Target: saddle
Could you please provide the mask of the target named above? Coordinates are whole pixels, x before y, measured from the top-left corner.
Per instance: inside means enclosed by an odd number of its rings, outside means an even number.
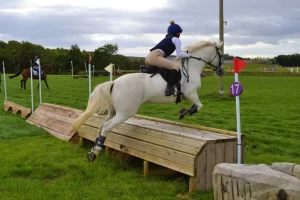
[[[140,72],[143,73],[152,74],[152,76],[150,77],[152,77],[157,74],[160,74],[165,81],[168,82],[168,79],[170,75],[171,71],[172,70],[157,67],[155,66],[145,65],[141,65],[140,68]],[[180,68],[178,72],[178,77],[177,82],[180,82],[181,78],[181,73]]]
[[[149,77],[151,78],[157,74],[160,74],[163,79],[168,83],[169,75],[170,77],[171,70],[157,67],[155,66],[145,65],[141,65],[140,68],[140,72],[142,73],[153,74]],[[176,104],[180,102],[181,102],[181,95],[183,95],[183,93],[181,91],[181,86],[180,82],[181,78],[181,71],[179,68],[177,79],[177,84],[175,85],[177,90],[176,94],[177,96],[176,100]]]
[[[33,69],[32,72],[33,70],[33,75],[38,76],[39,75],[38,71],[37,71]],[[42,76],[43,72],[41,69],[41,74]]]

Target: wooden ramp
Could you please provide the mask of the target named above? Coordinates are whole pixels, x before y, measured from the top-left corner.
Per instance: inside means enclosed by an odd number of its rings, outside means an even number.
[[[190,180],[189,191],[211,189],[213,188],[212,173],[216,165],[220,163],[236,163],[237,159],[237,136],[235,132],[228,131],[206,127],[186,124],[180,123],[175,123],[171,121],[137,115],[129,119],[122,124],[116,127],[109,133],[105,142],[106,150],[113,149],[143,159],[145,161],[144,171],[148,169],[148,161],[185,174],[190,176]],[[102,123],[106,116],[102,116],[94,115],[85,122],[78,131],[79,137],[94,141],[98,133],[98,126]],[[212,132],[212,130],[216,131],[220,132]]]
[[[17,104],[9,101],[4,101],[4,110],[7,111],[12,111],[13,115],[14,114],[20,113],[22,118],[26,118],[31,114],[32,110],[29,108],[27,108],[23,106]]]
[[[47,103],[43,103],[38,106],[38,107],[33,113],[27,120],[27,122],[35,125],[39,127],[41,127],[53,135],[61,139],[68,141],[70,141],[72,137],[73,137],[75,133],[72,129],[72,125],[74,121],[83,111],[71,108]]]

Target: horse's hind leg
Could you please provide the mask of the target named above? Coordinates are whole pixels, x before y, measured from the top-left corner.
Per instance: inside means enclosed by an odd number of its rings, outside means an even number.
[[[114,110],[108,110],[108,114],[106,118],[101,125],[100,124],[98,131],[99,129],[98,134],[99,135],[100,135],[104,124],[105,122],[111,119],[116,115],[116,111]]]
[[[23,79],[20,81],[21,85],[21,90],[23,88],[23,84],[24,80]]]
[[[105,122],[103,124],[101,132],[100,132],[98,137],[96,138],[95,145],[88,154],[87,156],[89,161],[94,161],[99,154],[103,148],[106,137],[110,130],[119,125],[132,116],[130,115],[129,115],[121,113],[115,113],[117,114],[113,116],[113,113],[106,118],[110,120],[108,120]],[[108,118],[113,117],[110,119]]]

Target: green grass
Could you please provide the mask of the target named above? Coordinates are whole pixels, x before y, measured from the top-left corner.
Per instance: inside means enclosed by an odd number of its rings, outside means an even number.
[[[143,178],[142,173],[142,166],[125,166],[117,160],[102,156],[93,163],[87,163],[86,154],[90,147],[77,145],[63,141],[53,137],[42,129],[27,123],[20,116],[5,112],[1,108],[0,117],[0,199],[116,199],[181,199],[177,195],[186,193],[188,184],[185,177],[168,178],[160,177],[153,177]],[[298,105],[300,93],[299,87],[300,79],[297,77],[239,76],[240,81],[243,85],[244,91],[240,97],[241,105],[241,114],[242,132],[246,134],[245,163],[264,163],[269,164],[280,161],[295,162],[300,163],[300,125],[299,121],[300,115],[300,109]],[[229,85],[234,81],[234,77],[226,77],[225,82],[226,93],[222,96],[217,95],[219,80],[213,75],[202,79],[202,87],[199,91],[199,97],[204,106],[200,112],[192,116],[179,120],[182,122],[236,131],[235,98],[229,95]],[[73,79],[69,76],[48,76],[49,90],[42,83],[43,95],[43,102],[52,103],[82,109],[86,107],[88,96],[88,79]],[[151,105],[142,105],[138,113],[145,115],[177,121],[177,112],[181,107],[190,107],[190,103],[179,103],[181,104]],[[20,89],[19,78],[7,79],[8,100],[30,108],[30,79],[27,83],[27,91]],[[190,199],[213,199],[212,191],[206,192],[196,192]],[[109,77],[94,77],[92,81],[93,87],[101,82],[109,80]],[[38,81],[34,81],[35,108],[39,101],[39,94],[36,88]],[[0,101],[4,100],[4,90],[2,89]]]
[[[244,72],[264,72],[264,68],[267,66],[270,71],[272,66],[271,64],[249,63],[247,63],[247,64],[243,70],[241,71]],[[291,72],[288,69],[283,67],[279,67],[278,65],[275,65],[275,71],[278,72]],[[231,71],[232,69],[233,71],[233,64],[224,64],[224,68],[227,72],[228,70],[229,67]],[[210,69],[206,68],[205,71],[211,71]],[[294,72],[296,72],[296,68],[295,67]]]

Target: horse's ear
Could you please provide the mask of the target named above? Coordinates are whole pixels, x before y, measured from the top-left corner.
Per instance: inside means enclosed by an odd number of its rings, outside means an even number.
[[[216,46],[219,48],[223,46],[224,42],[222,41]]]

